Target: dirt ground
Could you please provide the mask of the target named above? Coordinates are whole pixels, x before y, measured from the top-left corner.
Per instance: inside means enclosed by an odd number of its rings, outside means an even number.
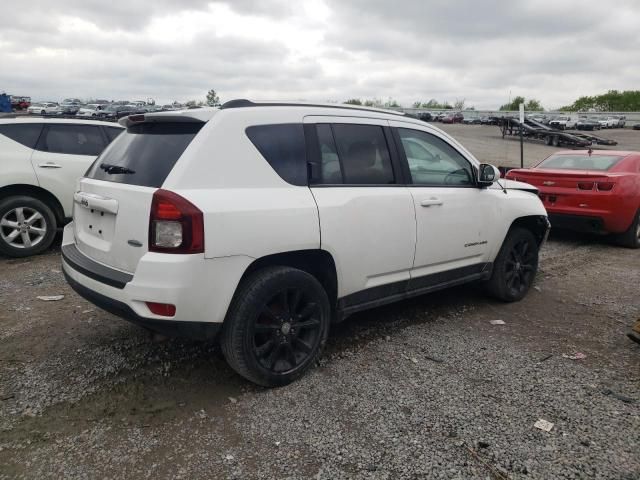
[[[231,371],[213,344],[176,340],[155,344],[144,331],[94,307],[76,295],[63,280],[58,249],[30,259],[0,259],[0,478],[462,478],[640,478],[640,348],[624,336],[640,313],[640,252],[616,247],[603,238],[555,232],[543,250],[535,287],[521,303],[504,304],[488,299],[476,285],[466,286],[361,313],[334,328],[319,365],[301,380],[283,389],[267,390],[249,384]],[[518,143],[496,135],[498,127],[444,126],[482,160],[500,164],[517,161]],[[619,148],[633,148],[640,140],[640,132],[612,130],[600,134],[622,139]],[[526,144],[529,164],[554,151],[550,147]],[[555,424],[549,433],[532,426],[540,417]],[[60,301],[41,301],[39,295],[65,295]],[[506,325],[491,325],[494,319],[503,319]],[[583,359],[566,358],[578,353],[586,355]]]

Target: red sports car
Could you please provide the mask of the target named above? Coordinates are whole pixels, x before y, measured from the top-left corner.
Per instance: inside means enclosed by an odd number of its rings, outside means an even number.
[[[506,175],[507,179],[525,182],[537,187],[553,227],[590,232],[615,234],[622,245],[632,248],[640,248],[640,152],[620,151],[582,151],[573,150],[556,152],[532,168],[510,170]]]

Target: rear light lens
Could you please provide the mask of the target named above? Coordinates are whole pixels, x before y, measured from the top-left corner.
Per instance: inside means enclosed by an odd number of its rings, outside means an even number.
[[[152,302],[145,302],[150,311],[154,314],[167,317],[172,317],[175,315],[176,309],[175,305],[169,304],[160,303]]]
[[[578,182],[577,186],[579,190],[593,190],[594,186],[594,183],[592,182]]]
[[[597,185],[597,190],[602,191],[610,191],[613,189],[614,185],[614,183],[612,182],[599,182],[595,185]]]
[[[149,251],[164,253],[187,254],[204,253],[204,225],[202,212],[187,200],[173,192],[160,189],[154,193],[151,208],[149,226]]]

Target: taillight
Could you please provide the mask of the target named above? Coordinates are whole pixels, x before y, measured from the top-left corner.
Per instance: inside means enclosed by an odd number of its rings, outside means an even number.
[[[614,185],[614,183],[612,182],[599,182],[595,185],[597,186],[597,190],[602,191],[610,191],[613,189]]]
[[[187,200],[173,192],[160,189],[154,193],[151,206],[149,226],[149,251],[164,253],[191,254],[204,252],[204,225],[202,212]]]
[[[593,190],[594,184],[593,182],[578,182],[577,185],[578,189],[581,190]]]

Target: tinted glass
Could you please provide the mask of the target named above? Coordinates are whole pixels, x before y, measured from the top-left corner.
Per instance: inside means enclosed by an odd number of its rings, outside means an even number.
[[[246,129],[247,136],[262,155],[283,180],[294,185],[307,185],[306,153],[303,124],[278,124],[276,125],[269,125],[251,126]]]
[[[590,155],[578,154],[573,155],[554,155],[543,161],[537,168],[558,169],[581,170],[589,170],[604,171],[608,170],[624,157],[619,156],[607,155]]]
[[[105,146],[103,138],[98,126],[63,124],[50,124],[38,144],[38,150],[54,153],[95,156],[99,155]]]
[[[382,127],[373,125],[335,124],[332,127],[335,142],[342,169],[343,180],[345,184],[367,184],[372,185],[393,184],[395,181],[388,148]]]
[[[317,124],[317,131],[321,160],[319,176],[317,183],[324,184],[339,184],[343,183],[340,163],[330,124]]]
[[[179,158],[204,124],[200,123],[142,123],[128,128],[125,132],[121,133],[105,150],[87,172],[86,177],[101,180],[151,187],[160,187],[172,169]]]
[[[14,141],[19,143],[29,148],[35,148],[35,146],[42,130],[43,124],[4,124],[0,126],[0,135],[3,135]]]
[[[109,142],[112,142],[120,133],[124,132],[124,128],[110,127],[105,127],[105,131],[107,135]]]
[[[398,131],[404,151],[406,155],[413,184],[439,186],[466,186],[473,185],[473,177],[471,165],[459,152],[446,142],[438,137],[422,131],[400,128]]]

